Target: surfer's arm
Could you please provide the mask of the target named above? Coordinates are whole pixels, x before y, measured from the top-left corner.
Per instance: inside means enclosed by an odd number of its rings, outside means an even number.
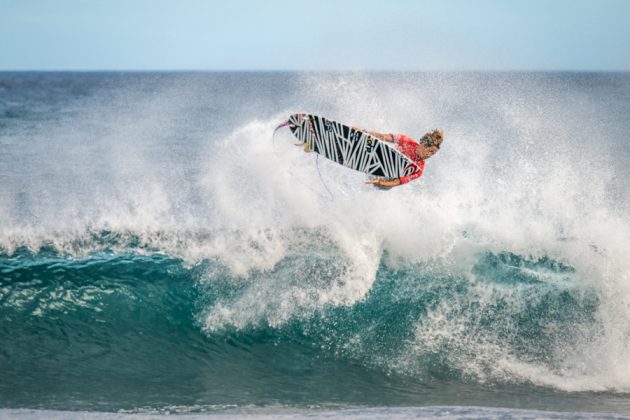
[[[394,135],[392,134],[387,134],[375,132],[366,131],[367,133],[376,138],[383,141],[388,142],[394,142]]]
[[[394,142],[395,140],[394,136],[393,134],[389,134],[370,131],[362,130],[360,128],[356,127],[352,127],[353,129],[358,131],[362,131],[380,140],[387,142]]]
[[[423,172],[422,170],[417,171],[419,172],[412,173],[414,174],[408,176],[404,176],[398,179],[400,185],[401,184],[405,184],[421,176]]]
[[[377,187],[390,188],[400,185],[401,185],[401,180],[399,179],[387,180],[377,179],[370,181],[366,182],[367,184],[371,184]]]
[[[423,166],[420,166],[415,173],[408,176],[404,176],[397,179],[388,180],[378,179],[366,182],[369,184],[371,184],[377,187],[386,188],[390,188],[404,184],[405,184],[420,177],[423,173]]]

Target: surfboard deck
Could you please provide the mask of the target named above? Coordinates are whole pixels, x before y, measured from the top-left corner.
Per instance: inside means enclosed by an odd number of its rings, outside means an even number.
[[[414,162],[396,148],[393,144],[382,141],[361,130],[356,130],[349,126],[320,116],[309,114],[292,114],[287,122],[280,126],[288,126],[294,136],[313,151],[332,161],[349,168],[369,175],[386,179],[394,179],[411,175],[420,169]]]

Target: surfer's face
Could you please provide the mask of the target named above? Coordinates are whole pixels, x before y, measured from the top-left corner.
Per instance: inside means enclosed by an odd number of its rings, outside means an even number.
[[[423,160],[427,159],[435,154],[439,150],[438,147],[434,146],[425,146],[424,144],[420,144],[416,147],[415,152],[417,157]]]

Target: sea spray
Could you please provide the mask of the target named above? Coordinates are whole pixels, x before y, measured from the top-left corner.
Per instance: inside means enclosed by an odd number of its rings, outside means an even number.
[[[177,405],[361,404],[406,405],[443,404],[495,405],[504,400],[517,407],[626,407],[625,393],[630,391],[628,291],[628,215],[624,137],[629,130],[625,119],[617,119],[630,85],[624,76],[520,74],[338,74],[184,75],[100,75],[92,79],[30,76],[8,81],[10,102],[3,102],[0,201],[0,358],[3,374],[0,390],[7,407],[39,407],[65,409],[128,409]],[[331,202],[318,177],[313,154],[304,154],[286,131],[271,139],[272,129],[290,113],[309,111],[371,130],[419,135],[438,126],[447,134],[441,151],[427,161],[425,175],[412,183],[386,192],[370,188],[361,174],[321,161],[321,175],[335,197]],[[25,92],[37,92],[36,101],[24,100]]]

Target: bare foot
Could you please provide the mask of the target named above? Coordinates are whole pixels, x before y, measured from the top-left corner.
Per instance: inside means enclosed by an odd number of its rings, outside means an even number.
[[[306,144],[308,143],[299,143],[297,144],[293,144],[296,146],[303,146],[303,148],[304,152],[308,153],[312,151],[312,149]]]

